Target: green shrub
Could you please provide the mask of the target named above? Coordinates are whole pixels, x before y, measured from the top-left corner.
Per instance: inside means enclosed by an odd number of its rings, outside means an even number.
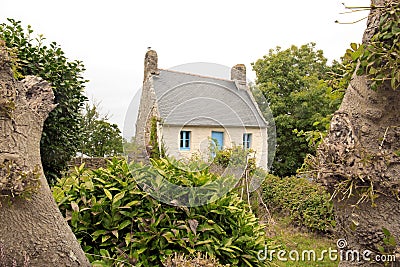
[[[263,184],[263,195],[265,203],[269,206],[271,210],[281,212],[289,215],[290,219],[296,224],[300,226],[305,226],[312,230],[323,231],[331,231],[335,224],[333,208],[329,194],[320,186],[304,178],[290,177],[282,178],[268,174]]]
[[[257,167],[256,164],[256,159],[253,155],[255,150],[249,149],[245,149],[240,146],[234,146],[231,148],[226,148],[221,150],[217,150],[214,152],[215,156],[213,159],[213,164],[219,166],[223,168],[232,167],[239,167],[246,168],[250,175],[252,175]]]
[[[58,180],[57,184],[53,188],[53,194],[60,208],[88,256],[94,266],[127,266],[126,263],[138,266],[162,266],[162,261],[175,253],[189,255],[199,252],[217,258],[221,264],[231,264],[231,266],[266,266],[265,262],[257,261],[257,251],[264,249],[265,243],[265,236],[263,227],[249,208],[235,193],[229,193],[212,203],[197,207],[183,207],[171,206],[157,201],[139,188],[129,169],[128,164],[123,160],[115,160],[110,161],[108,167],[92,171],[86,170],[82,166],[78,168],[69,176]],[[165,160],[154,160],[158,170],[166,169],[165,177],[179,182],[186,178],[191,184],[196,185],[203,182],[202,176],[212,179],[212,175],[205,170],[197,173],[186,173]],[[146,167],[138,167],[138,172],[147,172]]]

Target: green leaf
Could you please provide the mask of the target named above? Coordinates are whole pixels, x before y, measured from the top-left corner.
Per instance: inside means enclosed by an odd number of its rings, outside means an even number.
[[[123,191],[115,195],[113,200],[113,204],[122,199],[125,195],[125,191]]]
[[[109,251],[108,251],[105,249],[100,249],[100,255],[102,255],[104,257],[110,257]]]
[[[351,56],[353,61],[355,61],[360,58],[360,57],[363,53],[364,52],[364,48],[361,44],[360,47],[358,49],[353,52]]]
[[[147,250],[149,249],[146,247],[136,250],[137,255],[139,255],[143,253]]]
[[[92,237],[93,235],[93,241],[97,239],[98,237],[107,233],[109,232],[106,230],[98,230],[94,232],[93,231]]]
[[[167,243],[174,243],[174,238],[175,240],[174,234],[171,232],[167,232],[161,235],[169,242]]]
[[[242,252],[242,249],[236,246],[232,245],[231,245],[228,247],[236,250]]]
[[[373,67],[372,66],[369,70],[369,74],[372,75],[376,74],[377,72],[377,70]]]
[[[109,190],[104,188],[104,192],[110,201],[111,200],[112,200],[113,197],[110,191]]]
[[[130,220],[126,220],[122,222],[118,227],[119,230],[121,230],[128,226],[132,224],[132,221]]]
[[[253,266],[249,261],[244,258],[241,259],[248,265],[246,266],[252,267]]]
[[[198,246],[206,244],[213,243],[214,241],[210,239],[208,239],[206,240],[199,241],[194,245],[197,246]]]
[[[112,236],[109,235],[103,235],[101,240],[103,240],[100,242],[104,243]]]
[[[93,178],[93,179],[102,183],[102,184],[106,184],[107,182],[100,178],[96,177]]]
[[[391,85],[392,89],[397,89],[396,83],[397,84],[395,77],[392,77],[391,80]]]
[[[143,202],[138,200],[134,200],[125,205],[123,206],[129,207],[137,205],[142,203]]]
[[[218,249],[223,250],[231,253],[235,252],[233,249],[225,247],[221,247]]]
[[[387,240],[391,238],[392,237],[393,237],[389,230],[387,228],[383,227],[382,228],[382,232],[384,233],[385,237]]]
[[[129,245],[131,242],[131,235],[129,232],[125,237],[125,242],[126,246],[130,246]]]

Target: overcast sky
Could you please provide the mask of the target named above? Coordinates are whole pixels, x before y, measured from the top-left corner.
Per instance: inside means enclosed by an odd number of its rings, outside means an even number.
[[[87,70],[83,76],[91,81],[86,85],[86,93],[89,98],[101,102],[103,112],[108,112],[111,116],[110,121],[119,125],[122,131],[125,116],[130,102],[141,85],[143,78],[143,59],[148,46],[152,47],[158,54],[160,68],[168,68],[183,64],[195,62],[208,62],[231,66],[241,62],[247,65],[249,79],[254,79],[250,64],[268,53],[269,49],[279,46],[286,48],[293,44],[298,46],[310,42],[315,42],[329,60],[339,59],[351,42],[360,43],[366,22],[348,25],[335,24],[334,21],[350,22],[368,15],[368,13],[341,15],[345,10],[342,2],[349,6],[369,6],[369,0],[250,0],[246,1],[222,0],[185,1],[181,0],[154,0],[146,1],[124,0],[105,1],[83,0],[54,1],[46,0],[2,0],[0,11],[0,22],[5,22],[7,17],[21,20],[24,26],[30,24],[37,34],[44,34],[48,41],[55,41],[60,45],[70,60],[82,60]]]

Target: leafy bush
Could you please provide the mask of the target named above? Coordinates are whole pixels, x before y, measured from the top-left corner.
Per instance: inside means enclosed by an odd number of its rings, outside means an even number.
[[[58,180],[53,189],[53,194],[60,208],[88,256],[94,266],[124,266],[122,262],[129,263],[136,266],[162,266],[162,262],[168,257],[176,253],[188,255],[200,252],[217,258],[221,264],[230,264],[234,266],[266,266],[265,262],[257,261],[257,251],[264,249],[265,243],[265,234],[262,226],[246,204],[234,193],[229,193],[212,203],[197,207],[184,207],[172,206],[158,202],[139,188],[129,169],[128,164],[123,160],[114,159],[109,164],[108,168],[91,171],[85,170],[82,166],[78,168],[69,176]],[[157,170],[163,171],[166,179],[179,181],[187,180],[190,184],[197,185],[205,182],[201,177],[213,178],[211,174],[204,170],[197,173],[190,173],[179,170],[166,160],[155,160],[154,164]],[[147,172],[146,167],[138,167],[138,172]]]
[[[326,231],[332,230],[335,225],[333,206],[330,200],[329,194],[320,186],[304,178],[290,177],[281,178],[273,175],[268,175],[263,184],[263,194],[265,203],[273,210],[289,214],[292,221],[296,224],[310,228],[311,230]]]
[[[215,151],[215,156],[213,160],[213,163],[224,168],[229,166],[246,167],[246,170],[248,170],[250,175],[252,175],[257,167],[256,166],[256,158],[251,156],[255,151],[251,149],[244,149],[240,146],[234,146],[231,148],[227,148]]]

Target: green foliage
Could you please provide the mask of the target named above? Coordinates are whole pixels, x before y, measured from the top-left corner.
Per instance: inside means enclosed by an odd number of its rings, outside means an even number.
[[[5,96],[3,91],[0,100],[0,117],[11,118],[13,112],[15,108],[15,96],[13,95],[7,95],[7,92]],[[0,39],[0,60],[1,64],[7,65],[12,67],[12,69],[15,69],[16,62],[16,58],[14,53],[13,53],[12,49],[7,48],[4,41]],[[0,89],[3,89],[0,84]],[[15,75],[16,71],[12,73]]]
[[[391,234],[389,230],[383,227],[382,229],[383,235],[384,233],[383,244],[377,246],[379,251],[384,254],[393,254],[396,250],[397,245],[396,238]]]
[[[329,86],[333,88],[334,91],[339,91],[344,92],[348,87],[351,80],[353,73],[354,75],[354,70],[353,66],[350,65],[347,59],[346,55],[345,55],[340,58],[340,61],[336,60],[333,60],[332,64],[330,67],[330,71],[328,71],[329,79],[328,77],[326,81]]]
[[[80,118],[81,118],[80,110],[86,98],[83,94],[84,89],[84,85],[87,81],[83,79],[82,74],[85,69],[81,61],[69,61],[59,46],[54,41],[47,46],[44,42],[46,38],[40,35],[33,39],[30,35],[34,32],[29,25],[26,31],[23,28],[20,21],[16,21],[8,18],[8,22],[0,24],[0,39],[5,41],[7,47],[15,49],[18,60],[18,70],[21,76],[34,75],[41,77],[51,83],[55,96],[55,102],[58,104],[50,114],[45,122],[41,142],[41,154],[42,162],[46,177],[51,183],[65,168],[67,163],[76,152],[81,140]]]
[[[7,47],[5,41],[1,39],[0,40],[0,61],[8,63],[10,65],[13,75],[15,79],[18,79],[23,77],[19,71],[19,65],[17,55],[17,51],[15,48],[11,48]]]
[[[3,98],[1,99],[0,100],[0,117],[12,118],[12,114],[15,108],[15,102],[11,100]]]
[[[334,80],[332,72],[339,76],[341,72],[336,63],[331,67],[327,66],[327,61],[321,50],[316,50],[314,42],[299,47],[293,46],[289,49],[283,50],[279,47],[270,50],[269,54],[252,64],[257,76],[257,84],[267,100],[274,117],[276,126],[277,144],[275,159],[271,171],[280,176],[293,175],[302,164],[306,154],[315,154],[315,146],[309,146],[310,139],[314,131],[322,133],[326,132],[331,114],[336,111],[343,97],[343,89],[338,88],[341,84]]]
[[[330,231],[335,224],[333,209],[333,204],[331,203],[329,194],[320,186],[303,178],[289,177],[282,178],[271,175],[268,175],[263,184],[263,194],[265,203],[273,210],[287,214],[294,223],[298,225],[305,226],[312,230],[323,231]]]
[[[222,167],[225,168],[229,166],[236,166],[240,167],[241,166],[246,167],[246,170],[248,170],[251,176],[257,168],[256,163],[256,158],[252,155],[254,155],[254,150],[250,149],[244,149],[240,146],[233,146],[233,147],[215,151],[215,156],[213,160],[213,163]]]
[[[165,150],[164,145],[160,142],[159,137],[157,132],[158,130],[158,120],[155,116],[151,118],[150,138],[149,142],[150,150],[150,157],[156,159],[158,159],[165,156]]]
[[[393,1],[394,2],[389,2],[382,7],[373,7],[375,8],[379,8],[382,13],[376,33],[368,43],[360,45],[353,43],[351,44],[351,48],[346,51],[345,58],[352,67],[350,71],[354,72],[358,63],[360,63],[357,71],[357,75],[367,75],[371,81],[370,87],[375,90],[385,83],[389,84],[392,89],[398,89],[400,86],[400,29],[400,3]]]
[[[109,123],[107,116],[102,116],[99,112],[99,107],[97,103],[92,106],[86,103],[85,110],[82,121],[83,138],[80,150],[83,154],[93,157],[104,157],[115,156],[120,155],[123,151],[123,139],[120,131],[117,125]]]
[[[39,166],[37,166],[31,170],[23,170],[13,161],[7,161],[7,160],[0,164],[0,197],[10,197],[12,198],[17,196],[28,199],[33,193],[37,192],[40,187],[40,171]],[[1,202],[0,205],[1,208]]]
[[[212,203],[198,207],[182,207],[166,205],[157,201],[139,188],[126,162],[114,159],[109,164],[108,168],[91,171],[85,170],[82,166],[78,168],[70,176],[60,179],[53,189],[53,194],[61,211],[65,216],[87,255],[94,266],[117,266],[116,262],[123,262],[132,264],[136,266],[161,266],[164,260],[175,253],[188,255],[192,255],[198,252],[217,258],[222,264],[230,264],[234,266],[265,266],[265,262],[259,262],[257,258],[257,251],[264,248],[265,240],[263,227],[249,208],[235,193],[230,193]],[[166,178],[170,176],[170,181],[178,184],[201,185],[206,181],[200,177],[215,179],[206,170],[193,174],[171,165],[166,159],[152,161],[156,170],[164,173]],[[142,173],[147,171],[146,167],[137,166],[137,172]]]

